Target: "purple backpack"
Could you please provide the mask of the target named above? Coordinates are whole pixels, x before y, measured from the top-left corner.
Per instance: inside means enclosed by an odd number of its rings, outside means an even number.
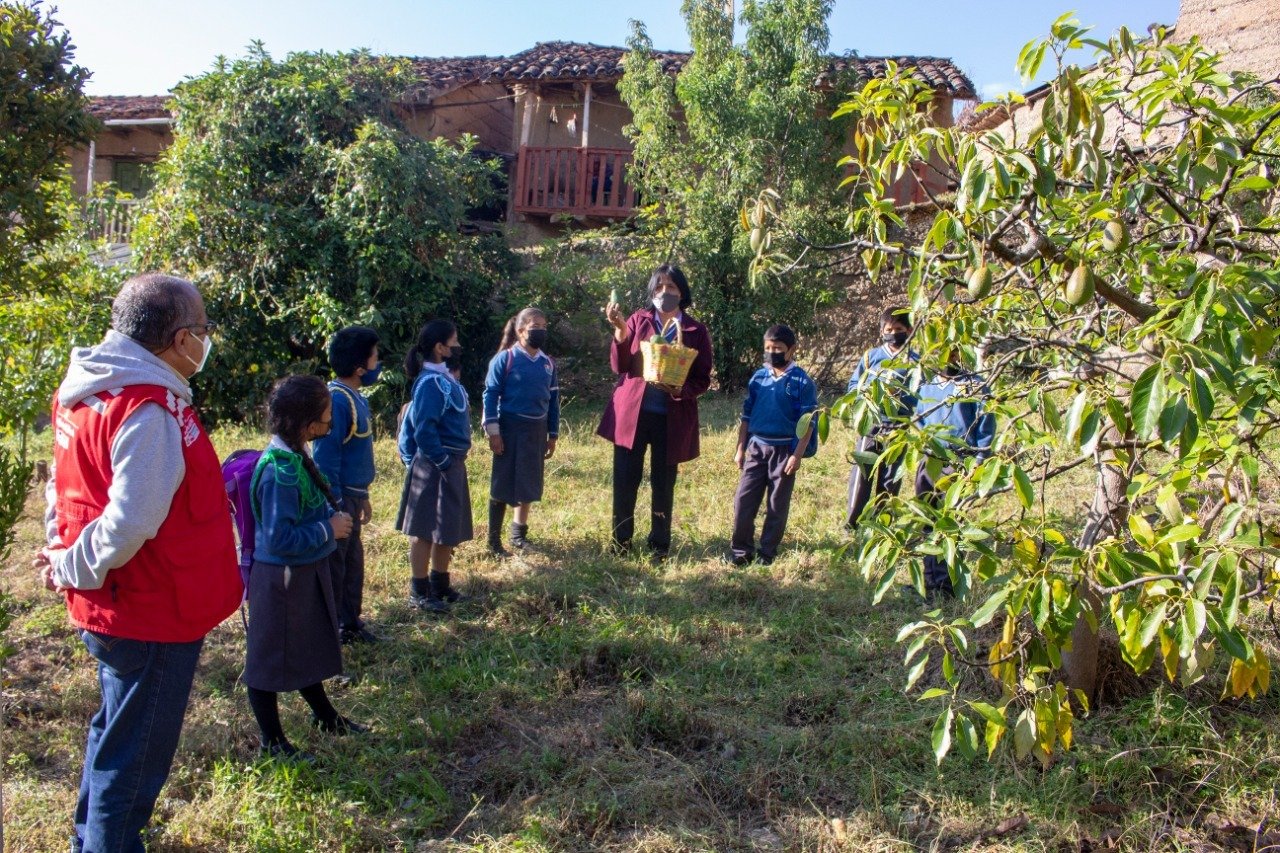
[[[252,508],[252,483],[253,475],[262,454],[261,450],[241,449],[231,453],[221,465],[222,474],[232,513],[240,553],[239,568],[247,592],[250,571],[253,561],[256,525]]]

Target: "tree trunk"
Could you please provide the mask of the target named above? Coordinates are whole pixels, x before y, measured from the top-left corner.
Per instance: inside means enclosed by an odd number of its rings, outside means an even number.
[[[1122,535],[1127,528],[1128,502],[1126,494],[1130,479],[1127,471],[1116,463],[1114,451],[1104,450],[1098,453],[1096,459],[1097,482],[1087,521],[1078,542],[1078,548],[1086,551],[1107,535]],[[1096,699],[1099,647],[1099,635],[1082,615],[1077,621],[1071,634],[1071,651],[1063,653],[1063,669],[1066,684],[1071,688],[1083,691],[1092,705]],[[1086,604],[1100,621],[1103,614],[1104,602],[1089,589],[1082,592]],[[1103,443],[1115,443],[1123,438],[1113,426],[1103,436]]]

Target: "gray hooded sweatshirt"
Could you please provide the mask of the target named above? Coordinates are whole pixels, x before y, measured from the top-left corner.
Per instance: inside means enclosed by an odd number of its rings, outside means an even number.
[[[169,513],[174,496],[186,473],[182,440],[176,418],[162,406],[149,402],[138,407],[116,432],[110,452],[112,477],[104,514],[87,524],[75,542],[59,542],[54,511],[56,477],[51,476],[45,493],[49,504],[46,520],[46,536],[53,553],[53,580],[60,586],[81,589],[101,589],[108,572],[129,562],[146,541],[154,537]],[[136,385],[158,385],[190,404],[192,392],[187,381],[165,362],[128,337],[112,330],[97,347],[73,349],[69,369],[57,393],[59,404],[67,409],[95,393]]]

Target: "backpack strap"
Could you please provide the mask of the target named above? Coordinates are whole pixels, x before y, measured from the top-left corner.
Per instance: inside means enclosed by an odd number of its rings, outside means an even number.
[[[328,386],[331,390],[340,392],[347,398],[351,411],[351,424],[347,434],[342,443],[346,445],[352,438],[366,438],[372,434],[372,428],[371,419],[366,430],[362,432],[358,431],[358,409],[355,397],[355,392],[339,381],[329,381]]]

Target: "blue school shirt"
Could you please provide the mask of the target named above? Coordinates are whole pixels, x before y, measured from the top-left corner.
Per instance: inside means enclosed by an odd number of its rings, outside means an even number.
[[[859,361],[849,381],[846,393],[851,393],[864,386],[869,388],[872,383],[881,383],[899,396],[900,404],[897,411],[880,411],[881,424],[887,424],[896,419],[906,418],[915,408],[917,398],[909,392],[911,365],[918,362],[919,356],[914,350],[900,350],[896,353],[890,353],[885,345],[881,345],[867,351]],[[886,362],[903,362],[904,364],[892,367],[884,366]]]
[[[325,476],[335,493],[362,499],[368,499],[368,488],[375,476],[373,438],[369,405],[363,393],[336,382],[330,382],[332,428],[329,434],[312,442],[312,454],[318,468]]]
[[[750,379],[740,420],[747,422],[750,440],[773,446],[788,446],[793,450],[798,444],[796,433],[798,421],[803,414],[817,410],[817,386],[802,368],[792,362],[781,375],[776,375],[770,366],[761,367]]]
[[[398,438],[398,448],[404,465],[411,464],[415,455],[420,454],[442,471],[447,469],[451,463],[453,453],[465,453],[471,448],[471,434],[468,397],[464,388],[448,371],[444,364],[426,363],[415,381],[408,410],[402,422]]]
[[[987,456],[995,434],[994,416],[984,411],[984,400],[990,393],[982,378],[974,374],[966,373],[956,377],[937,375],[919,387],[915,415],[922,428],[935,427],[939,435],[959,441],[978,451],[979,459]]]
[[[286,468],[276,464],[265,464],[254,489],[255,509],[255,560],[278,565],[302,565],[323,559],[335,550],[336,542],[329,519],[333,512],[328,502],[322,499],[318,506],[303,507],[300,478],[309,476],[299,462]],[[273,436],[267,447],[286,450],[297,456],[278,436]]]
[[[503,415],[535,420],[547,419],[548,436],[557,437],[560,411],[558,376],[554,362],[546,353],[540,350],[532,356],[519,344],[496,354],[490,361],[483,395],[484,425],[496,424]]]

